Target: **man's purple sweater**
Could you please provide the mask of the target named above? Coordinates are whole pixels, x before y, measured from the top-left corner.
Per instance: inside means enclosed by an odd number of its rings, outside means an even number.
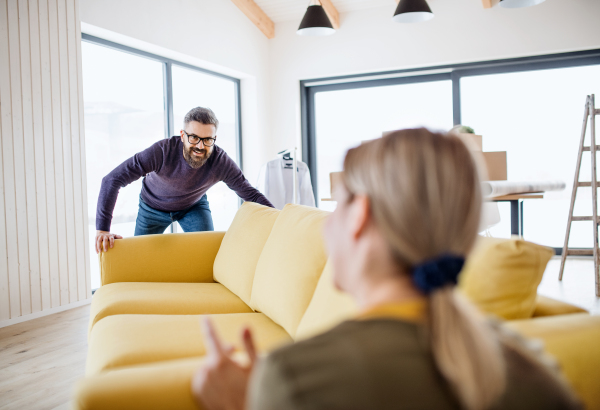
[[[103,178],[97,206],[96,230],[110,231],[112,215],[120,188],[126,186],[144,176],[141,198],[150,207],[165,212],[181,211],[192,206],[216,183],[223,181],[244,200],[258,203],[266,206],[273,207],[269,200],[250,184],[234,161],[219,147],[215,145],[211,155],[205,164],[197,169],[192,168],[183,157],[183,144],[179,136],[174,136],[169,139],[159,141],[125,161]]]

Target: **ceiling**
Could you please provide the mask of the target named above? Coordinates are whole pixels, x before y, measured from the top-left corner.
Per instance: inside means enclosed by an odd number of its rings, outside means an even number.
[[[306,10],[310,2],[309,0],[254,0],[257,5],[261,8],[274,23],[276,23],[294,20],[300,21]],[[397,3],[393,0],[332,0],[333,4],[339,13],[343,13],[370,8],[385,6],[389,6],[392,11]]]

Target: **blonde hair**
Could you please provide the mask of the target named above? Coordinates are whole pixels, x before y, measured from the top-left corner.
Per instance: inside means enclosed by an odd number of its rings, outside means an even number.
[[[471,249],[477,236],[482,204],[482,197],[478,167],[470,152],[458,136],[451,134],[436,134],[422,128],[398,131],[350,150],[345,158],[343,178],[348,191],[353,194],[364,194],[369,198],[372,215],[388,244],[394,259],[403,271],[410,272],[414,266],[442,255],[459,255],[465,257]],[[483,322],[477,311],[455,293],[453,286],[448,285],[432,291],[428,296],[429,311],[428,324],[433,355],[438,368],[453,390],[464,408],[470,410],[484,410],[492,406],[504,391],[506,384],[506,371],[500,344],[492,329]]]

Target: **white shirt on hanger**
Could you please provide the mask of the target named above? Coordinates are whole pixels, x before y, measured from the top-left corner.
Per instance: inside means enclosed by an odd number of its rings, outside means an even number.
[[[257,187],[277,209],[282,209],[288,203],[293,203],[293,187],[292,160],[284,160],[281,156],[262,165],[259,175]],[[315,201],[308,167],[303,161],[297,161],[297,167],[298,171],[297,180],[297,203],[302,205],[315,206]],[[290,164],[287,168],[285,164]]]

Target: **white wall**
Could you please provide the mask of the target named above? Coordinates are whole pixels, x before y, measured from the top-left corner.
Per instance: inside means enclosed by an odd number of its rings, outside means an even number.
[[[270,43],[271,134],[277,137],[273,151],[292,146],[295,142],[300,148],[300,105],[299,80],[347,74],[359,73],[516,57],[600,48],[600,0],[549,0],[537,6],[523,9],[483,8],[480,0],[427,0],[435,14],[433,21],[417,24],[398,24],[391,21],[395,3],[390,0],[390,6],[357,11],[340,15],[341,28],[330,37],[312,38],[302,37],[295,34],[299,21],[277,24],[275,37]]]
[[[87,208],[85,154],[79,20],[76,0],[13,0],[0,2],[0,282],[0,327],[88,303],[91,298],[87,224],[83,221]]]
[[[234,76],[242,79],[243,164],[246,175],[253,184],[256,180],[260,165],[268,159],[264,146],[271,144],[268,109],[269,83],[269,41],[230,0],[80,0],[82,30],[90,34],[106,37],[118,42]],[[111,32],[106,35],[101,32],[107,30]]]

